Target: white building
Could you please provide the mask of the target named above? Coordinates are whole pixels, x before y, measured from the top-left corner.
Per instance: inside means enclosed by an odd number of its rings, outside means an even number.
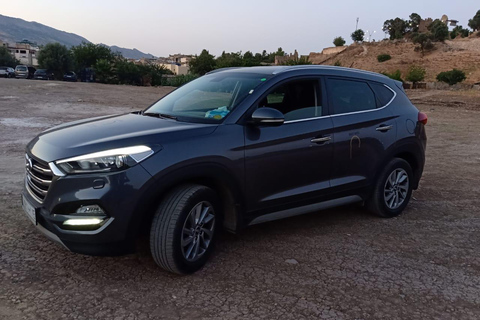
[[[0,45],[1,45],[7,48],[15,59],[19,60],[22,65],[34,66],[38,66],[38,62],[37,57],[40,50],[38,46],[34,43],[30,42],[27,40],[23,40],[20,42],[18,42],[14,45],[0,41]]]

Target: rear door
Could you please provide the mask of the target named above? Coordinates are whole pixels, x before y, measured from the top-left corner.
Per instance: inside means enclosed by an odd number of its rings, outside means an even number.
[[[334,129],[333,138],[334,138],[333,163],[331,182],[331,187],[344,189],[360,187],[371,184],[385,158],[386,149],[394,143],[396,138],[395,120],[392,111],[388,106],[395,96],[395,93],[383,84],[356,79],[331,77],[326,80],[328,94],[329,106],[332,117]]]
[[[324,190],[330,187],[329,180],[333,153],[332,138],[333,127],[331,118],[327,114],[325,97],[321,93],[321,83],[319,77],[291,80],[278,85],[267,92],[257,105],[258,108],[265,107],[275,108],[283,113],[286,121],[283,125],[277,127],[265,126],[245,126],[245,160],[248,210],[258,210],[300,201],[309,201],[320,196]]]

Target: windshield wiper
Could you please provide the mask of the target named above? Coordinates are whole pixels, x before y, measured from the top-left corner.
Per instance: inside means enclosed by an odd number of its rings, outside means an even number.
[[[155,117],[167,119],[170,119],[177,120],[177,117],[172,115],[161,113],[157,113],[149,112],[145,113],[144,111],[143,115]]]

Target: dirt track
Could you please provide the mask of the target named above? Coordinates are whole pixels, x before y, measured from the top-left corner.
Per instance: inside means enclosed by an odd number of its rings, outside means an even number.
[[[0,235],[0,319],[170,319],[193,318],[240,319],[480,319],[480,313],[480,92],[417,91],[409,93],[417,106],[429,115],[427,163],[421,185],[403,216],[388,220],[376,218],[355,207],[342,208],[252,227],[237,236],[224,234],[213,259],[204,269],[192,276],[180,277],[169,274],[156,267],[146,247],[137,254],[123,257],[90,257],[67,252],[37,232],[20,207],[20,195],[23,176],[25,144],[39,132],[56,124],[97,115],[126,112],[143,108],[167,92],[169,88],[148,88],[77,83],[73,84],[7,79],[0,79]]]

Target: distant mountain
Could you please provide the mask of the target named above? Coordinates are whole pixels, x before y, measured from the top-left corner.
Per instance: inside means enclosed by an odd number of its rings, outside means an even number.
[[[51,27],[35,22],[30,22],[17,18],[0,15],[0,40],[10,43],[14,43],[26,39],[31,42],[35,42],[39,45],[44,45],[53,42],[57,42],[69,47],[78,45],[83,42],[90,43],[87,39],[75,34],[55,29]],[[136,49],[128,49],[115,46],[111,46],[112,51],[121,53],[126,58],[139,59],[143,57],[148,58],[154,58],[153,55],[144,53]]]
[[[114,52],[118,52],[124,57],[134,59],[138,59],[145,58],[152,59],[157,58],[153,55],[148,53],[144,53],[136,49],[131,49],[123,48],[116,46],[110,46],[102,44],[103,45],[108,47]]]

